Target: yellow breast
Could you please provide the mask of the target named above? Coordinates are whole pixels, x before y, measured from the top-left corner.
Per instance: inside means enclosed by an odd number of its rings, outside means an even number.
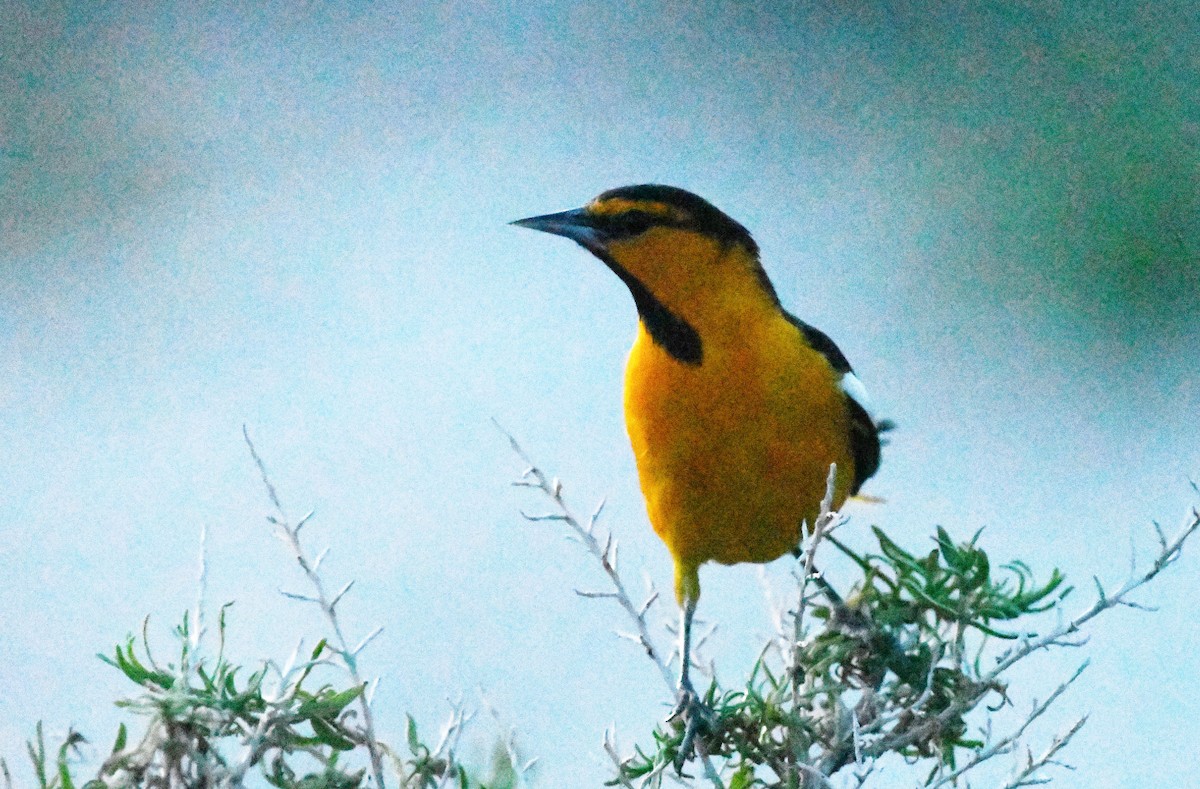
[[[711,559],[723,563],[771,561],[799,544],[802,523],[812,524],[818,512],[830,463],[838,463],[835,507],[845,499],[855,472],[849,446],[846,405],[834,372],[824,358],[805,343],[799,331],[781,316],[769,320],[749,321],[731,331],[704,336],[703,359],[700,365],[683,364],[658,347],[641,325],[625,373],[625,416],[651,523],[679,563],[693,567]]]

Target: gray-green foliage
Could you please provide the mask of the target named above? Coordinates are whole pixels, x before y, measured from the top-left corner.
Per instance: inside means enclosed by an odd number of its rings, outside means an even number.
[[[266,518],[314,591],[309,595],[285,591],[284,596],[318,606],[330,636],[304,655],[300,645],[283,665],[267,660],[250,671],[225,655],[228,604],[219,610],[216,654],[205,653],[202,602],[174,630],[178,659],[164,664],[154,659],[144,621],[140,647],[133,636],[99,659],[120,671],[139,691],[116,704],[140,720],[142,734],[136,744],[129,739],[130,726],[121,722],[111,751],[84,789],[174,789],[178,787],[241,787],[255,774],[278,789],[348,789],[395,786],[401,789],[513,789],[521,782],[511,739],[497,751],[489,779],[481,780],[457,760],[456,745],[469,716],[456,706],[438,742],[432,748],[420,737],[415,720],[408,718],[404,751],[396,751],[376,736],[367,681],[360,680],[358,657],[383,629],[378,627],[352,648],[339,621],[337,609],[354,582],[347,583],[330,596],[319,568],[326,551],[310,560],[300,533],[313,514],[291,522],[246,429],[242,431],[274,512]],[[72,729],[51,761],[40,724],[27,748],[39,789],[75,789],[71,754],[85,739]],[[0,775],[9,789],[14,785],[8,765],[0,758]],[[389,778],[382,767],[385,758],[392,769]],[[202,553],[201,599],[205,567]]]
[[[874,528],[878,551],[859,555],[831,534],[838,517],[828,511],[830,491],[800,567],[796,604],[743,683],[726,689],[713,682],[706,693],[708,715],[693,742],[678,721],[653,730],[651,745],[622,760],[608,735],[604,747],[617,764],[610,786],[655,787],[692,756],[706,783],[725,789],[828,789],[835,774],[853,786],[869,786],[878,760],[898,756],[921,770],[925,787],[958,786],[960,777],[994,756],[1014,752],[1026,730],[1080,674],[1082,666],[1007,735],[972,735],[969,718],[982,704],[1009,702],[1007,670],[1037,650],[1080,645],[1079,629],[1102,612],[1119,605],[1141,607],[1127,597],[1179,558],[1183,543],[1200,528],[1200,511],[1193,508],[1178,535],[1169,541],[1158,527],[1159,550],[1153,562],[1110,594],[1097,582],[1098,600],[1076,616],[1037,630],[1030,617],[1059,606],[1070,590],[1056,569],[1041,584],[1019,560],[996,568],[975,537],[958,544],[940,527],[928,552],[910,552]],[[75,776],[73,754],[85,738],[73,730],[50,752],[40,723],[27,749],[38,789],[141,789],[243,786],[253,775],[280,789],[342,789],[393,784],[401,789],[517,789],[531,763],[519,767],[511,739],[497,748],[489,778],[480,780],[459,761],[455,745],[469,716],[457,707],[438,741],[431,747],[408,716],[402,751],[378,740],[368,718],[370,693],[355,669],[355,659],[374,634],[350,649],[337,624],[336,607],[350,584],[330,600],[298,538],[306,518],[289,526],[261,460],[254,454],[279,517],[270,518],[316,589],[317,596],[288,595],[320,605],[340,645],[323,640],[302,655],[300,645],[283,665],[267,660],[251,670],[225,656],[227,605],[219,611],[216,654],[205,652],[200,605],[174,631],[177,659],[163,664],[154,658],[144,623],[140,643],[133,636],[100,658],[136,685],[137,693],[116,703],[137,722],[121,722],[110,754],[87,781]],[[557,512],[528,519],[564,522],[599,561],[615,591],[584,596],[616,599],[638,626],[637,640],[670,686],[668,663],[647,627],[646,615],[658,594],[634,605],[619,574],[613,537],[596,532],[597,512],[584,524],[571,514],[558,483],[530,464],[521,484],[548,495]],[[1044,772],[1083,724],[1082,718],[1036,757],[1031,753],[1015,770],[1005,789],[1049,782]],[[846,556],[859,575],[842,594],[813,569],[816,548],[828,542]],[[8,789],[15,785],[7,764],[0,758],[0,776]],[[378,767],[381,755],[392,768],[387,779]],[[1006,650],[987,649],[998,640],[1011,644]]]
[[[831,536],[824,537],[852,559],[862,575],[843,597],[819,577],[815,585],[822,601],[809,609],[817,624],[798,642],[779,643],[758,658],[744,686],[733,689],[710,686],[706,699],[714,713],[711,726],[701,734],[699,745],[709,756],[727,759],[732,773],[731,786],[783,787],[804,785],[800,762],[829,776],[859,758],[893,752],[914,760],[930,759],[934,775],[942,767],[953,769],[964,754],[983,749],[987,743],[969,736],[965,715],[988,697],[1003,699],[1007,687],[981,667],[980,650],[987,637],[1015,639],[1019,633],[997,629],[996,621],[1014,622],[1052,607],[1070,591],[1056,570],[1045,583],[1035,584],[1026,565],[1013,561],[994,573],[988,555],[972,540],[958,545],[940,528],[933,549],[923,556],[906,551],[879,529],[874,530],[880,551],[861,556]],[[679,727],[666,726],[653,732],[653,746],[623,763],[613,785],[659,774],[676,760],[684,735]],[[971,631],[981,636],[969,651]]]
[[[219,625],[222,647],[209,666],[195,657],[187,616],[176,632],[180,647],[179,663],[158,665],[144,640],[144,659],[138,655],[134,638],[115,648],[113,657],[99,656],[143,689],[141,694],[117,704],[146,718],[146,734],[137,745],[116,747],[102,766],[96,779],[107,786],[152,786],[169,784],[173,777],[191,786],[238,782],[247,771],[257,769],[270,784],[280,787],[357,787],[363,782],[364,771],[339,765],[340,755],[366,745],[347,707],[363,693],[363,686],[337,689],[327,682],[311,688],[313,670],[326,664],[326,641],[320,641],[304,663],[277,669],[269,662],[249,674],[224,656],[225,612],[223,608]],[[314,767],[299,774],[294,766],[300,753],[310,757]]]
[[[72,731],[53,755],[47,752],[41,724],[27,747],[38,789],[81,789],[241,786],[253,772],[278,789],[350,789],[370,785],[366,737],[354,707],[365,688],[317,680],[317,676],[338,676],[340,667],[330,656],[331,649],[323,639],[301,659],[295,656],[281,667],[269,660],[250,672],[225,656],[226,605],[221,611],[218,632],[221,646],[214,657],[202,657],[189,615],[173,633],[178,646],[178,660],[163,664],[154,659],[144,628],[140,645],[133,636],[99,659],[118,670],[139,689],[135,694],[116,703],[135,718],[120,724],[112,750],[89,780],[73,775],[73,751],[85,741],[82,734]],[[391,762],[393,779],[401,789],[511,789],[515,784],[504,750],[499,748],[490,779],[479,780],[446,749],[427,746],[410,716],[402,752],[378,743]],[[131,729],[143,732],[136,742],[129,737]],[[7,764],[3,776],[12,785]]]
[[[833,778],[852,788],[876,785],[879,765],[889,758],[908,763],[930,789],[962,785],[962,777],[996,756],[1026,752],[1002,785],[1004,789],[1048,783],[1047,769],[1063,764],[1055,757],[1086,722],[1086,715],[1055,736],[1037,756],[1023,741],[1028,730],[1082,673],[1087,660],[1005,734],[993,732],[990,718],[967,720],[982,704],[1009,704],[1008,670],[1037,651],[1085,644],[1081,629],[1097,616],[1117,606],[1144,608],[1129,597],[1179,558],[1184,544],[1200,527],[1200,509],[1192,507],[1176,537],[1169,539],[1155,523],[1159,550],[1147,568],[1131,563],[1129,579],[1111,594],[1096,580],[1097,600],[1070,619],[1060,606],[1070,590],[1056,569],[1040,584],[1026,564],[1015,560],[997,569],[974,537],[958,544],[940,527],[928,552],[908,552],[876,527],[877,552],[859,555],[830,534],[842,521],[831,509],[836,469],[831,466],[820,514],[803,550],[795,605],[779,617],[779,633],[765,645],[748,678],[736,688],[722,687],[714,680],[700,706],[680,704],[667,723],[651,732],[651,744],[622,757],[610,732],[602,742],[617,771],[608,784],[633,789],[655,789],[669,777],[684,785],[709,785],[718,789],[831,789]],[[596,526],[600,510],[584,521],[573,513],[558,479],[538,468],[510,435],[511,446],[526,466],[516,485],[542,493],[551,504],[551,512],[524,517],[531,522],[560,523],[600,564],[613,590],[578,592],[587,598],[615,600],[637,627],[634,639],[674,691],[667,660],[648,626],[647,615],[659,595],[652,588],[642,605],[635,604],[617,566],[615,538]],[[813,567],[817,549],[828,542],[846,555],[861,575],[842,595]],[[1059,616],[1051,625],[1030,618],[1051,609]],[[987,649],[999,640],[1008,648]]]

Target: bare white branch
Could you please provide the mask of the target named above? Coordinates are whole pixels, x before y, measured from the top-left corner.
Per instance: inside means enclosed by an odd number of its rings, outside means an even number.
[[[953,785],[963,775],[988,760],[998,755],[1012,752],[1018,740],[1033,722],[1039,718],[1086,669],[1090,661],[1084,661],[1068,679],[1063,682],[1040,704],[1036,703],[1030,713],[1013,732],[979,751],[966,763],[960,768],[942,777],[937,781],[928,785],[930,789]],[[1081,719],[1075,730],[1083,724]],[[1035,769],[1026,774],[1031,774]]]
[[[1047,783],[1049,779],[1036,777],[1037,772],[1050,765],[1054,765],[1068,769],[1074,769],[1067,765],[1056,761],[1052,758],[1066,746],[1087,721],[1087,716],[1082,716],[1065,732],[1055,737],[1051,744],[1041,756],[1035,758],[1029,755],[1025,767],[1016,773],[1001,789],[1010,789]]]
[[[349,582],[331,601],[327,595],[323,580],[308,560],[299,538],[300,529],[314,516],[311,510],[294,526],[290,526],[288,517],[262,459],[251,440],[247,427],[243,424],[243,436],[275,511],[269,519],[276,527],[277,534],[284,543],[305,574],[316,594],[312,597],[283,592],[286,596],[317,603],[321,608],[333,632],[343,662],[355,686],[362,688],[365,684],[358,670],[354,651],[350,649],[336,610],[337,601],[352,587],[353,581]],[[359,695],[359,707],[362,712],[365,741],[370,756],[371,770],[377,789],[386,789],[383,768],[383,753],[375,732],[374,718],[368,694]],[[262,722],[266,723],[271,715],[263,714]],[[240,774],[246,773],[244,766]]]
[[[676,691],[676,685],[662,652],[649,633],[644,613],[648,606],[639,607],[634,604],[618,571],[616,564],[616,546],[612,533],[606,534],[602,544],[595,534],[596,521],[603,508],[603,501],[597,508],[585,527],[563,499],[561,482],[557,478],[549,479],[524,451],[515,438],[493,419],[493,423],[507,438],[512,449],[527,466],[522,478],[522,482],[538,489],[552,500],[558,511],[554,519],[565,523],[593,557],[598,561],[612,584],[616,600],[636,626],[637,641],[657,668],[666,686],[673,695]],[[723,787],[712,761],[707,754],[700,750],[700,761],[708,777],[714,781],[714,786]]]
[[[619,599],[618,593],[606,591],[590,591],[575,589],[575,594],[582,597],[590,599]]]
[[[344,585],[334,596],[328,604],[330,608],[335,608],[344,596],[352,589],[355,584],[355,580],[351,580]]]
[[[563,499],[561,483],[555,478],[552,482],[528,456],[514,437],[493,420],[497,427],[507,438],[512,449],[526,465],[520,485],[537,489],[551,499],[558,511],[547,515],[532,517],[521,513],[527,520],[563,522],[569,527],[573,535],[601,565],[613,587],[611,595],[626,612],[636,627],[637,641],[657,667],[667,687],[674,693],[675,683],[662,652],[650,635],[644,615],[647,606],[638,606],[633,603],[621,578],[609,556],[612,540],[611,533],[604,535],[603,540],[597,539],[595,532],[596,522],[603,509],[603,502],[597,507],[586,526],[577,518]],[[576,590],[583,597],[601,597],[602,593],[585,593]]]
[[[635,789],[634,785],[624,776],[624,768],[627,761],[621,758],[617,747],[614,740],[614,735],[611,727],[605,730],[603,737],[603,748],[612,761],[616,770],[616,779],[620,786],[626,789]]]
[[[456,750],[463,731],[474,717],[474,712],[465,712],[461,701],[451,703],[451,713],[443,729],[441,737],[432,752],[433,758],[441,758],[448,764],[452,764],[455,760]],[[451,784],[447,783],[456,775],[455,771],[450,769],[444,769],[435,789],[443,789]]]
[[[355,646],[351,652],[352,655],[356,657],[377,637],[382,633],[384,628],[382,626],[378,626],[366,636]]]
[[[1082,642],[1068,638],[1099,614],[1114,607],[1127,604],[1129,595],[1150,581],[1179,557],[1184,544],[1200,527],[1200,512],[1193,508],[1178,534],[1164,546],[1147,571],[1131,577],[1115,593],[1107,594],[1097,579],[1098,598],[1094,604],[1069,621],[1038,637],[1022,639],[1018,645],[998,656],[995,666],[977,681],[977,692],[965,695],[951,703],[937,715],[896,734],[880,738],[865,749],[865,755],[872,757],[902,749],[925,738],[955,718],[972,709],[987,695],[992,692],[1002,674],[1018,662],[1037,651],[1055,646],[1077,646]]]

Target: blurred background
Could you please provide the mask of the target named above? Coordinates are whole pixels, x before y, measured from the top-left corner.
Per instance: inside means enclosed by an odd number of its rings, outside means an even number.
[[[29,3],[0,0],[0,753],[16,764],[38,719],[53,733],[79,727],[103,754],[115,731],[124,678],[94,658],[149,620],[163,637],[195,599],[200,527],[208,527],[209,602],[231,601],[231,652],[246,661],[289,653],[299,632],[320,633],[316,613],[277,594],[302,582],[266,524],[267,502],[240,434],[246,423],[294,515],[315,507],[312,546],[335,545],[325,567],[331,582],[359,579],[344,608],[350,630],[386,629],[363,658],[365,672],[384,677],[376,701],[383,738],[402,741],[405,710],[431,729],[459,694],[474,705],[482,688],[527,755],[540,757],[538,786],[596,786],[610,774],[599,738],[613,723],[624,748],[647,736],[670,702],[651,663],[610,631],[626,626],[615,608],[571,592],[600,586],[599,570],[551,525],[521,522],[541,501],[509,484],[523,469],[490,419],[514,434],[584,512],[604,498],[628,574],[670,588],[670,559],[648,527],[621,419],[621,377],[636,318],[628,292],[603,266],[569,242],[508,227],[508,220],[577,206],[606,188],[640,182],[674,183],[705,196],[751,229],[786,306],[837,340],[885,415],[899,423],[871,492],[887,504],[851,506],[850,541],[865,547],[872,522],[915,550],[942,524],[963,540],[979,528],[994,559],[1025,558],[1043,577],[1057,565],[1078,585],[1071,608],[1090,603],[1091,576],[1121,582],[1132,551],[1153,551],[1152,518],[1171,528],[1195,499],[1187,480],[1200,474],[1200,13],[1194,3],[739,3]],[[1193,606],[1200,558],[1194,550],[1139,598],[1158,612],[1115,611],[1100,620],[1084,650],[1036,657],[1016,679],[1022,709],[1090,655],[1094,665],[1033,734],[1035,750],[1082,712],[1092,716],[1066,756],[1065,786],[1185,786],[1193,774],[1186,722],[1200,718],[1200,639]],[[744,675],[771,625],[756,567],[706,568],[701,616],[721,624],[708,650],[727,682]],[[500,729],[484,714],[472,734],[482,759]],[[786,584],[786,560],[767,573]]]

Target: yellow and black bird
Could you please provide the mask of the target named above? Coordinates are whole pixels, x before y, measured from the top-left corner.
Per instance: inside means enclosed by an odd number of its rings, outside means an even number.
[[[881,431],[864,406],[865,391],[842,352],[827,335],[785,311],[759,260],[758,246],[743,226],[696,194],[674,187],[652,184],[611,189],[579,209],[518,220],[513,224],[571,238],[605,263],[629,287],[640,321],[626,369],[624,401],[626,422],[651,523],[675,559],[675,591],[681,610],[680,708],[698,702],[689,678],[691,623],[700,593],[698,569],[703,563],[769,562],[796,548],[818,514],[831,464],[836,464],[834,507],[839,507],[879,468]]]

